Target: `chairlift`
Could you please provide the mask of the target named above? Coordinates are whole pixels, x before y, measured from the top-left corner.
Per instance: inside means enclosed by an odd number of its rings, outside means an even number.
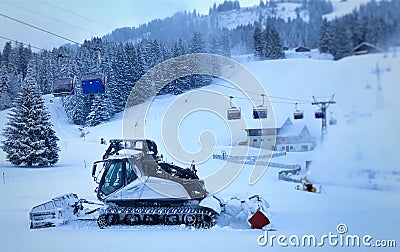
[[[324,118],[324,114],[322,110],[317,110],[315,113],[315,118],[318,119],[323,119]]]
[[[262,105],[260,105],[254,108],[253,111],[253,119],[263,119],[267,118],[268,111],[266,106],[264,106],[264,100],[265,94],[261,94],[263,101]]]
[[[304,114],[303,111],[297,109],[297,103],[295,103],[295,110],[293,114],[294,120],[304,119],[302,118],[304,118]]]
[[[103,74],[87,74],[89,75],[84,75],[81,80],[82,86],[82,90],[83,94],[91,95],[98,94],[104,94],[106,93],[107,83],[107,79],[105,75]]]
[[[53,81],[52,93],[54,96],[55,97],[59,97],[63,96],[70,95],[74,94],[74,87],[75,89],[74,79],[72,78],[61,78],[63,79],[58,79]]]
[[[236,120],[241,119],[241,109],[232,105],[232,96],[230,96],[230,108],[228,108],[227,112],[227,116],[228,120]]]
[[[336,125],[337,123],[337,119],[332,116],[332,111],[331,114],[330,112],[331,116],[329,120],[329,125]]]

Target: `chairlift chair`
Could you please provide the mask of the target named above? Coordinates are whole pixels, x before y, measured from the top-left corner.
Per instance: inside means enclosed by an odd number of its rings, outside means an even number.
[[[264,106],[264,99],[265,95],[263,94],[261,94],[263,101],[262,105],[260,105],[254,108],[253,111],[253,119],[263,119],[267,118],[268,112],[267,108],[268,107]]]
[[[228,120],[237,120],[241,119],[241,109],[232,105],[232,96],[230,96],[230,108],[228,108],[227,112],[227,116]]]
[[[258,106],[253,109],[253,119],[263,119],[267,118],[267,108],[263,106]]]
[[[329,125],[336,125],[337,123],[337,119],[332,116],[332,112],[331,111],[331,116],[329,120]]]
[[[295,111],[294,114],[294,120],[299,120],[304,118],[304,116],[303,111]]]
[[[59,97],[63,96],[70,95],[74,94],[74,79],[72,78],[61,78],[63,79],[58,79],[53,81],[52,93],[54,96],[55,97]]]
[[[228,120],[237,120],[241,119],[241,109],[236,107],[230,107],[232,108],[228,108],[227,113]]]
[[[81,80],[82,86],[82,90],[83,94],[91,95],[98,94],[105,94],[106,92],[107,83],[107,79],[105,75],[103,74],[90,74],[83,76]]]
[[[304,114],[303,111],[297,109],[297,103],[295,103],[295,110],[293,114],[294,120],[304,119],[302,118],[304,118]]]

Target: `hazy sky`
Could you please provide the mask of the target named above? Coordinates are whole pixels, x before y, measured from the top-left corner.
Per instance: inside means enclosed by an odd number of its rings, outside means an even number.
[[[215,2],[218,4],[223,2],[223,0],[0,0],[0,36],[15,40],[41,48],[48,49],[59,46],[69,42],[4,17],[3,15],[21,21],[75,41],[81,43],[85,39],[90,39],[91,37],[104,35],[110,32],[115,28],[136,26],[154,19],[167,17],[179,11],[196,9],[198,13],[207,14],[210,6]],[[252,6],[258,4],[260,0],[240,0],[241,6]],[[0,49],[2,50],[6,41],[0,37]]]

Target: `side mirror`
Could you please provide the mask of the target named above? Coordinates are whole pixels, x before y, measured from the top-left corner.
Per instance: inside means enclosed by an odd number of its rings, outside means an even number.
[[[94,179],[95,182],[97,179],[95,176],[96,171],[97,167],[97,163],[94,163],[92,169],[92,176]]]

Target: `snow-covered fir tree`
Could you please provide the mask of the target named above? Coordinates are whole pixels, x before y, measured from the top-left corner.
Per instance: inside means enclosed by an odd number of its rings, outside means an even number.
[[[9,121],[3,132],[4,139],[2,148],[6,154],[7,159],[14,165],[19,165],[24,164],[29,167],[36,165],[41,166],[49,166],[58,163],[59,154],[58,156],[59,149],[57,145],[58,139],[54,131],[50,122],[50,114],[44,105],[44,101],[38,89],[35,79],[34,66],[29,64],[26,78],[18,96],[14,103],[14,106],[9,114]]]
[[[6,68],[5,64],[2,64],[0,67],[0,110],[7,108],[9,108],[11,105],[12,95],[10,91],[10,80],[9,75]]]
[[[254,55],[258,57],[263,57],[269,59],[279,59],[284,57],[282,50],[282,43],[278,31],[270,24],[266,26],[266,29],[262,30],[257,27],[254,32],[253,36],[254,40]]]
[[[91,108],[91,112],[89,113],[87,117],[86,124],[87,126],[92,127],[100,124],[103,122],[109,121],[112,117],[114,115],[114,111],[112,102],[109,98],[105,98],[101,96],[96,95],[93,100]]]
[[[84,125],[86,121],[86,118],[89,112],[89,109],[87,105],[86,106],[87,101],[87,97],[85,95],[77,93],[77,94],[71,96],[67,96],[63,98],[63,106],[68,118],[73,124],[80,125]]]
[[[321,53],[327,53],[331,51],[333,46],[333,38],[331,29],[330,24],[326,19],[324,19],[321,28],[319,42],[319,49]]]
[[[259,57],[263,56],[263,46],[264,42],[262,34],[262,30],[258,27],[256,27],[253,34],[254,48],[254,56]]]
[[[202,75],[190,75],[192,76],[188,76],[184,90],[189,90],[195,88],[197,88],[211,84],[211,80],[210,76]],[[205,53],[206,51],[206,46],[205,42],[201,33],[195,32],[193,35],[189,45],[189,49],[190,53]],[[205,63],[203,62],[194,62],[194,67],[201,68],[201,64]]]
[[[206,51],[206,46],[205,42],[201,33],[195,32],[192,36],[192,38],[190,42],[190,49],[189,47],[190,53],[205,53]]]
[[[264,35],[265,36],[264,55],[266,58],[271,59],[279,59],[284,57],[284,55],[282,49],[282,45],[281,40],[277,31],[272,25],[267,25]]]
[[[111,64],[106,64],[105,71],[108,77],[108,92],[114,106],[115,112],[119,112],[124,110],[127,99],[135,82],[139,79],[139,68],[135,68],[138,66],[138,60],[137,49],[132,43],[128,43],[124,45],[114,49],[114,51],[117,51],[116,56],[114,62],[110,62]]]

